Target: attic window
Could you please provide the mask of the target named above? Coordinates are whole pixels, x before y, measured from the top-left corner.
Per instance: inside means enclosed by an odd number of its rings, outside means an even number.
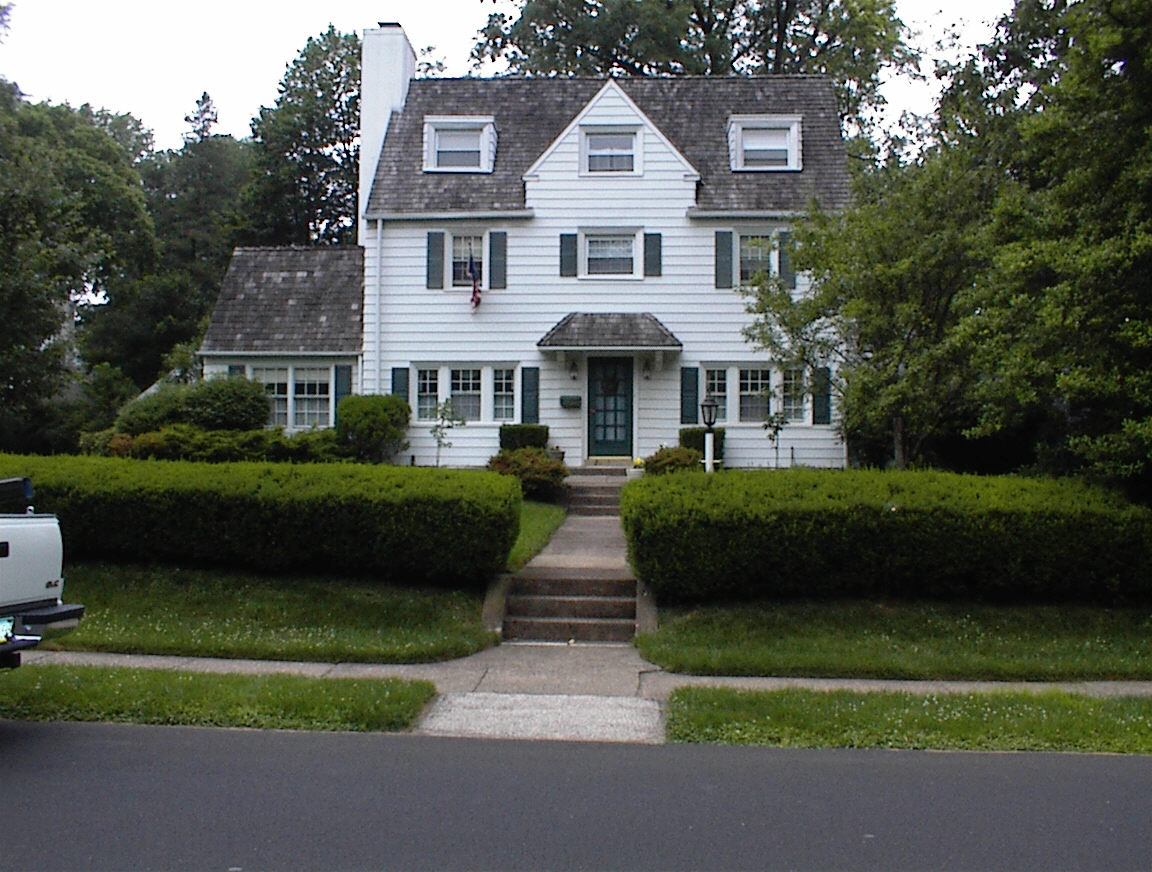
[[[801,128],[801,116],[734,116],[729,119],[729,144],[731,170],[736,171],[797,171],[802,169]]]
[[[612,128],[591,127],[582,129],[581,144],[581,174],[599,175],[603,174],[626,175],[635,175],[641,172],[641,158],[638,131],[633,128]]]
[[[443,172],[488,173],[492,172],[495,157],[497,137],[493,117],[454,116],[430,116],[425,118],[424,129],[424,172]]]

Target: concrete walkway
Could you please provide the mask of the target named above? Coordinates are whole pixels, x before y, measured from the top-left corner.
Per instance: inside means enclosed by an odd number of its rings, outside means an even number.
[[[687,676],[666,672],[643,659],[631,644],[575,644],[507,643],[461,659],[441,663],[402,665],[318,663],[40,651],[24,652],[24,663],[124,666],[213,673],[294,674],[313,677],[425,679],[435,684],[439,694],[413,731],[418,734],[467,737],[655,743],[664,742],[663,705],[675,688],[687,686],[729,687],[753,690],[804,689],[937,693],[1062,690],[1092,696],[1152,696],[1152,682],[965,682]],[[569,516],[543,551],[531,562],[532,566],[618,569],[627,566],[618,517]],[[656,619],[650,598],[647,602],[648,617],[639,616],[642,624]]]

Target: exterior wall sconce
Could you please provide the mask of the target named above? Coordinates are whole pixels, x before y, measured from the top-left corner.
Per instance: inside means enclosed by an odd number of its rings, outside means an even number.
[[[642,364],[642,374],[644,380],[649,380],[651,375],[651,365],[649,360],[645,359]]]
[[[569,374],[572,380],[578,380],[578,365],[576,361],[572,360],[569,366]]]

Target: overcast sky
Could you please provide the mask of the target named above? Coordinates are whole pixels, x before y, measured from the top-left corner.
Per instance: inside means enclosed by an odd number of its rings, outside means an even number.
[[[447,63],[447,75],[467,75],[470,71],[468,56],[477,32],[493,11],[514,12],[518,5],[510,0],[277,0],[199,0],[193,4],[151,0],[15,0],[8,33],[0,47],[0,76],[16,83],[32,100],[95,106],[133,114],[154,132],[157,148],[178,148],[187,126],[183,120],[203,92],[209,92],[220,116],[215,132],[245,137],[259,108],[276,102],[278,81],[309,37],[322,33],[331,22],[341,32],[360,32],[382,21],[400,22],[416,50],[434,45],[433,56]],[[988,23],[1010,10],[1013,0],[895,0],[904,23],[920,33],[916,43],[928,48],[948,25],[960,24],[970,45],[987,39]],[[924,88],[892,87],[886,93],[895,110],[927,111],[932,96]]]

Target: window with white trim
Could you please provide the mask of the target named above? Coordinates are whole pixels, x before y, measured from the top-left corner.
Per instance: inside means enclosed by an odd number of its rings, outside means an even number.
[[[493,117],[485,116],[426,116],[424,126],[424,172],[491,172],[494,164],[497,139]]]
[[[773,238],[768,235],[740,235],[739,240],[739,253],[740,285],[749,285],[755,276],[760,273],[770,277],[774,270],[774,253],[775,247]]]
[[[331,374],[329,368],[315,368],[295,367],[293,377],[293,428],[327,427],[330,423],[330,408]]]
[[[484,237],[480,235],[453,235],[451,240],[452,250],[452,287],[471,287],[473,282],[472,272],[474,268],[478,280],[482,280],[483,272],[483,247]]]
[[[769,395],[771,384],[771,369],[739,369],[739,421],[744,422],[761,422],[767,420],[770,413],[770,402]]]
[[[725,421],[727,417],[727,369],[705,369],[705,395],[710,394],[717,402],[716,421]]]
[[[585,238],[585,274],[590,275],[635,275],[635,250],[636,238],[634,234],[622,235],[588,234]]]
[[[781,402],[781,413],[786,421],[802,421],[804,417],[805,406],[804,402],[805,392],[805,383],[804,370],[799,368],[784,368],[782,375]]]
[[[418,369],[417,374],[417,418],[421,420],[432,420],[436,418],[436,411],[439,403],[438,394],[438,369]]]
[[[481,369],[451,369],[451,399],[454,412],[466,421],[473,421],[481,419]]]
[[[495,368],[493,372],[493,419],[498,421],[511,420],[515,417],[515,368]]]
[[[273,426],[288,427],[289,383],[289,370],[285,367],[252,367],[252,380],[262,384],[270,402],[270,424]]]
[[[636,157],[635,150],[636,132],[597,132],[587,131],[586,135],[586,170],[590,173],[631,173],[635,171]]]
[[[730,166],[733,171],[798,171],[802,169],[801,117],[782,115],[742,115],[729,118],[729,134]]]

